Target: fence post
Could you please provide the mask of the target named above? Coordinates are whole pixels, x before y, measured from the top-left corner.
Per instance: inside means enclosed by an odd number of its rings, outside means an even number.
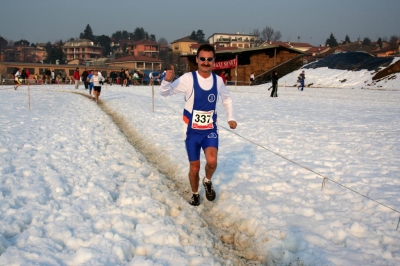
[[[28,82],[28,110],[30,110],[30,86]]]
[[[154,85],[152,85],[152,108],[154,114]]]

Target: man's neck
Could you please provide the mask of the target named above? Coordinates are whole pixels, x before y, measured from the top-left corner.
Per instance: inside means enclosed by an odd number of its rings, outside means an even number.
[[[206,79],[206,78],[210,77],[212,72],[203,72],[197,71],[200,76]]]

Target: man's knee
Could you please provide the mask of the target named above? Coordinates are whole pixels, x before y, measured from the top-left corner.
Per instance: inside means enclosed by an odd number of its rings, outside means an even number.
[[[194,162],[190,162],[190,172],[195,173],[199,173],[200,169],[200,161],[196,161]]]
[[[211,157],[207,158],[207,164],[210,168],[215,169],[217,166],[217,157],[215,156],[209,156]]]

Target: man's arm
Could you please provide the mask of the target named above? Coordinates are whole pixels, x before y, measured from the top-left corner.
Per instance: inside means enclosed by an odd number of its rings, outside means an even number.
[[[234,116],[233,108],[232,99],[228,90],[223,82],[222,82],[218,84],[219,89],[219,93],[221,97],[222,103],[223,106],[226,113],[227,113],[228,119],[228,123],[231,129],[235,129],[237,125],[236,120]]]

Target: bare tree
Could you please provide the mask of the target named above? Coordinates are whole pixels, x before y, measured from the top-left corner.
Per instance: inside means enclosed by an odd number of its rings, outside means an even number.
[[[261,40],[261,35],[259,29],[252,29],[254,30],[250,33],[253,35],[257,35],[258,36],[257,39],[260,40]]]
[[[279,41],[281,38],[281,33],[280,31],[276,31],[272,28],[268,26],[267,26],[263,29],[262,30],[260,35],[263,40],[272,41]]]

